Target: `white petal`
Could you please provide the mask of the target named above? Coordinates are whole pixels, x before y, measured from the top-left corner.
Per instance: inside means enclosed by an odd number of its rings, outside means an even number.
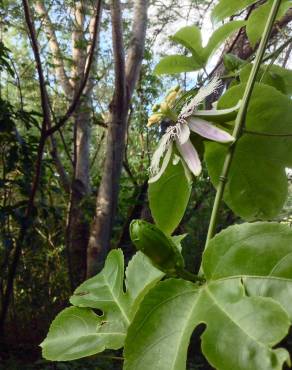
[[[219,142],[225,143],[234,141],[234,138],[229,133],[202,119],[198,118],[189,118],[188,121],[189,126],[192,131],[195,132],[201,136]]]
[[[149,183],[153,183],[157,181],[161,176],[164,172],[170,160],[172,153],[172,141],[169,146],[165,156],[162,163],[161,167],[157,174],[149,179],[148,182]]]
[[[150,168],[150,172],[152,175],[156,175],[159,171],[160,163],[161,159],[168,148],[170,143],[171,135],[170,133],[167,133],[163,135],[159,143],[157,148],[154,153],[152,157]]]
[[[190,140],[187,141],[187,142],[181,145],[177,140],[176,142],[178,151],[179,151],[182,157],[186,163],[191,172],[196,176],[198,176],[201,172],[202,168],[201,166],[201,162],[198,154],[196,150],[192,144]]]
[[[185,123],[181,123],[180,126],[180,132],[178,136],[178,139],[180,144],[184,144],[189,138],[190,134],[190,130],[187,124]]]

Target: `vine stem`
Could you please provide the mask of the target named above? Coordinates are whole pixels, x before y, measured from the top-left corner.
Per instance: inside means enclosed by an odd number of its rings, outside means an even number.
[[[235,140],[231,146],[230,146],[226,155],[218,185],[212,211],[205,246],[206,249],[211,238],[215,235],[219,211],[223,197],[224,192],[227,181],[230,168],[234,155],[237,143],[242,133],[244,127],[247,110],[253,90],[256,81],[256,77],[261,65],[265,51],[274,22],[282,0],[274,0],[264,31],[255,59],[243,96],[241,105],[236,118],[233,133]]]
[[[182,278],[183,279],[190,281],[201,284],[205,282],[205,279],[203,277],[192,273],[183,268],[181,269],[179,269],[176,271],[178,276]]]

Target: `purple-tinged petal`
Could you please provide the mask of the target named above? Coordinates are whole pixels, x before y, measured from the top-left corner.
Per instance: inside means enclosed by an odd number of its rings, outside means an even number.
[[[196,133],[205,138],[219,142],[225,143],[234,141],[234,137],[227,132],[204,120],[199,118],[190,118],[189,120],[188,118],[188,123],[191,130]]]
[[[189,138],[190,134],[190,130],[187,124],[185,123],[181,123],[180,126],[180,131],[178,135],[178,140],[181,145],[185,143]]]
[[[198,176],[201,172],[202,168],[201,166],[201,162],[198,154],[196,150],[192,144],[190,140],[188,140],[188,141],[181,145],[177,140],[176,142],[177,148],[188,167],[192,173],[196,176]]]

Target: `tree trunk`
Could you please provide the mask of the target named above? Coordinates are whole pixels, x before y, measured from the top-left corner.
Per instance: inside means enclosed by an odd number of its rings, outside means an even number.
[[[132,95],[139,76],[144,50],[147,21],[148,0],[137,0],[135,3],[132,35],[126,64],[124,58],[124,52],[122,36],[122,22],[120,1],[113,0],[111,8],[113,37],[113,45],[115,65],[115,90],[112,102],[110,108],[110,120],[108,124],[108,130],[106,156],[101,182],[97,198],[96,207],[96,213],[92,224],[87,253],[87,277],[90,277],[97,273],[102,267],[106,256],[110,248],[111,233],[115,215],[119,191],[119,184],[124,154],[128,112]]]
[[[70,280],[71,284],[72,290],[76,288],[85,279],[86,273],[86,252],[89,235],[89,215],[86,214],[86,200],[90,195],[89,160],[90,130],[90,112],[88,103],[85,101],[74,115],[74,143],[74,175],[72,180],[70,196],[70,201],[66,234],[67,238],[66,242],[68,250]]]
[[[74,166],[74,173],[71,186],[69,211],[68,216],[66,232],[66,240],[71,287],[73,291],[86,277],[86,259],[90,225],[89,221],[90,217],[88,213],[86,204],[91,193],[90,178],[90,152],[91,124],[90,101],[93,85],[92,74],[92,70],[80,105],[74,115],[74,156],[73,160]],[[73,57],[72,84],[75,92],[77,92],[83,79],[87,61],[87,55],[91,45],[89,41],[87,48],[80,46],[85,43],[84,32],[84,19],[85,9],[82,2],[76,2],[74,7],[75,11],[75,29],[72,35],[73,51]],[[94,29],[94,18],[90,20],[89,30],[92,40]],[[100,13],[99,18],[102,18]]]

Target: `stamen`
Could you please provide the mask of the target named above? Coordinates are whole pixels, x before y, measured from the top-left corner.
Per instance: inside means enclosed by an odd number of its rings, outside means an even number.
[[[181,112],[179,116],[179,119],[185,119],[192,115],[194,112],[197,106],[207,97],[213,93],[219,88],[221,83],[218,77],[216,76],[208,85],[201,87],[195,97],[184,107],[183,107]]]

